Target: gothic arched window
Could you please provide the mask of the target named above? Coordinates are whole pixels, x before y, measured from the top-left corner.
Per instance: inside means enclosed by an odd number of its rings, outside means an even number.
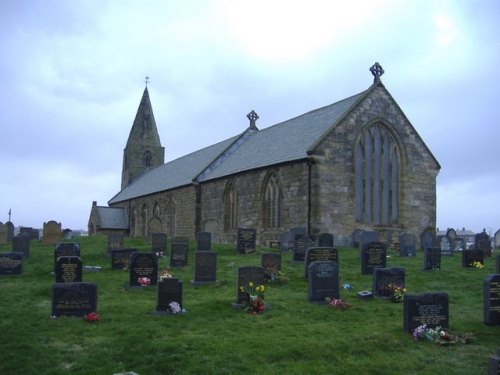
[[[398,220],[399,165],[400,155],[396,140],[386,127],[381,124],[376,124],[366,128],[362,133],[355,146],[355,179],[356,221],[360,223],[379,225],[397,224]]]
[[[236,194],[234,186],[231,182],[227,185],[224,196],[224,230],[230,230],[235,229],[237,225],[237,209]]]
[[[144,238],[147,234],[147,228],[148,216],[148,212],[146,204],[144,204],[142,208],[142,235]]]
[[[265,184],[264,193],[264,200],[263,204],[264,210],[264,224],[266,228],[277,228],[281,227],[282,221],[282,196],[278,178],[273,172],[266,180]]]

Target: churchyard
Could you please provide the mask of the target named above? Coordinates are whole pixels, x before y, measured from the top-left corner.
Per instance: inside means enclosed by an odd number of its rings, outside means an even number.
[[[280,252],[279,248],[251,248],[251,232],[244,246],[174,241],[147,242],[142,239],[123,238],[117,245],[104,236],[74,238],[71,243],[56,247],[33,239],[27,251],[2,261],[4,274],[0,275],[1,315],[0,374],[117,374],[129,371],[139,374],[230,374],[247,373],[274,374],[341,374],[362,373],[385,374],[428,374],[443,373],[466,374],[486,374],[499,362],[491,362],[500,347],[500,313],[485,315],[484,295],[488,292],[488,309],[498,309],[498,278],[491,279],[489,275],[498,274],[498,250],[483,258],[484,268],[469,266],[478,259],[472,252],[465,261],[460,253],[436,258],[436,252],[408,251],[412,256],[402,256],[396,251],[378,244],[367,246],[361,255],[359,248],[335,246],[336,251],[330,251],[328,241],[317,248]],[[441,345],[425,340],[415,341],[412,330],[423,321],[438,322],[452,334],[472,338],[472,342]],[[262,278],[265,289],[264,312],[254,315],[241,308],[247,296],[239,287]],[[392,302],[388,295],[388,280],[406,288],[406,302]],[[268,282],[260,266],[271,268],[281,264],[282,275]],[[337,309],[322,301],[325,295],[339,298],[349,306]],[[168,307],[171,300],[177,300],[185,311],[169,314]],[[69,315],[82,309],[99,315],[87,314],[87,319]],[[12,252],[11,243],[0,245],[0,254]],[[173,278],[161,279],[167,269]],[[15,272],[6,275],[6,266]],[[164,252],[160,257],[147,255]]]

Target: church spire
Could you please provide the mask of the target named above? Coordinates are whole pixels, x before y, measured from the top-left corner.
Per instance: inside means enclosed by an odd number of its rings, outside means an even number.
[[[124,188],[149,169],[164,164],[164,148],[161,144],[152,108],[147,85],[150,77],[146,77],[146,85],[131,129],[124,152],[122,172],[122,182],[121,187]]]

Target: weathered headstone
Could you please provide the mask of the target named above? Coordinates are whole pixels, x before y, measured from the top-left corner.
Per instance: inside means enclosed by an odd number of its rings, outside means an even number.
[[[153,233],[152,236],[152,251],[160,255],[162,254],[165,255],[167,251],[167,234],[163,233]]]
[[[475,249],[471,250],[463,250],[462,253],[462,267],[468,268],[473,267],[473,263],[475,262],[479,262],[483,264],[484,264],[484,255],[482,251],[478,249]]]
[[[412,333],[414,329],[422,325],[426,325],[429,328],[435,328],[439,326],[444,329],[449,328],[449,298],[447,293],[426,293],[421,295],[416,295],[406,294],[404,297],[404,330],[409,333]]]
[[[236,305],[240,305],[246,302],[249,302],[249,295],[246,293],[241,291],[240,287],[247,287],[249,282],[253,282],[255,286],[256,285],[263,285],[265,282],[265,271],[263,267],[250,266],[238,267],[237,286]]]
[[[7,226],[1,222],[0,223],[0,245],[4,245],[8,243]]]
[[[133,253],[137,252],[137,249],[133,248],[129,248],[125,249],[121,249],[113,250],[111,252],[111,268],[114,269],[126,269],[129,267],[129,263],[132,252]]]
[[[43,225],[43,244],[46,245],[53,245],[57,242],[61,240],[62,231],[61,227],[61,223],[57,223],[56,221],[50,220],[52,221],[45,222]]]
[[[441,268],[441,249],[437,247],[429,247],[424,249],[424,270],[440,270]]]
[[[285,232],[280,235],[280,250],[283,251],[289,251],[293,250],[295,236],[298,234],[306,234],[307,232],[306,228],[297,227],[289,230],[290,231]]]
[[[209,232],[198,232],[197,235],[196,245],[197,244],[196,250],[199,251],[211,251],[211,233]]]
[[[26,236],[30,238],[30,240],[38,240],[39,238],[39,230],[31,227],[21,227],[20,230],[19,235],[24,236]]]
[[[272,281],[276,274],[281,271],[282,265],[282,254],[270,253],[264,253],[261,257],[261,265],[265,270],[265,275],[267,280]]]
[[[434,247],[435,245],[435,233],[433,229],[428,228],[421,233],[420,238],[420,247],[423,251],[427,248]]]
[[[20,252],[22,253],[24,258],[30,258],[30,238],[26,236],[22,235],[18,235],[13,238],[12,243],[12,251],[15,252]]]
[[[386,266],[387,247],[384,243],[380,242],[370,242],[361,244],[361,271],[362,274],[373,274],[373,268],[385,268]]]
[[[399,237],[399,248],[400,256],[404,257],[411,256],[416,256],[416,239],[414,235],[410,234],[401,234]]]
[[[108,234],[107,254],[111,254],[112,250],[124,249],[123,248],[123,244],[124,236],[120,234]]]
[[[57,283],[52,285],[52,310],[51,315],[55,317],[64,316],[73,316],[82,317],[91,312],[96,312],[97,308],[97,284],[93,283],[85,283]]]
[[[310,235],[306,234],[297,234],[294,239],[293,254],[293,262],[304,262],[306,252],[308,248],[316,245],[314,237]]]
[[[466,242],[464,238],[460,238],[458,237],[453,240],[453,247],[455,252],[461,252],[465,250],[466,250]]]
[[[317,261],[312,263],[309,265],[308,276],[308,300],[311,302],[325,302],[325,298],[340,298],[339,287],[339,278],[338,265],[336,262],[328,261]]]
[[[237,228],[237,252],[240,254],[245,254],[252,253],[256,251],[256,229],[250,228]]]
[[[483,293],[484,315],[484,323],[488,325],[500,325],[500,274],[493,275],[488,275],[485,279],[483,285]]]
[[[439,236],[437,239],[439,246],[441,250],[441,255],[444,256],[452,256],[454,251],[453,247],[453,243],[451,238],[447,236]]]
[[[68,242],[66,243],[56,243],[54,247],[54,265],[56,262],[57,258],[64,256],[73,256],[80,257],[80,244],[78,243]]]
[[[329,233],[320,233],[318,236],[318,247],[333,247],[334,245],[334,238],[333,234]]]
[[[485,257],[487,257],[491,256],[491,241],[488,234],[487,234],[484,229],[483,232],[475,235],[475,248],[483,251]]]
[[[372,291],[376,296],[386,298],[391,297],[393,291],[396,286],[402,289],[405,287],[405,269],[393,267],[394,268],[375,268],[373,271],[372,287]]]
[[[210,251],[205,250],[201,251],[195,251],[195,263],[194,280],[191,282],[196,285],[212,283],[216,281],[217,259],[217,253]]]
[[[80,257],[76,256],[61,256],[57,258],[55,265],[55,283],[67,283],[82,282],[82,262]]]
[[[129,266],[130,270],[130,274],[129,287],[136,287],[141,286],[138,280],[140,278],[146,278],[150,279],[150,286],[156,286],[158,278],[158,266],[156,254],[152,252],[135,252],[131,254]]]
[[[163,278],[158,282],[157,289],[157,299],[156,312],[163,312],[168,313],[170,310],[169,304],[173,302],[177,302],[182,309],[183,305],[183,282],[175,278]]]
[[[304,261],[304,277],[307,278],[308,276],[308,268],[310,264],[316,261],[331,261],[337,263],[337,268],[339,264],[338,252],[336,248],[330,247],[321,247],[311,247],[306,250],[306,255]]]
[[[18,275],[22,273],[23,267],[23,254],[16,252],[9,252],[5,253],[0,253],[0,275]]]
[[[188,263],[189,243],[187,239],[180,238],[176,238],[172,240],[171,244],[170,263],[170,267],[185,267]]]

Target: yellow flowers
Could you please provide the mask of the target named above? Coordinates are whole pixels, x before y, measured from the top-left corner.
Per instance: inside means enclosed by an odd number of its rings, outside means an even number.
[[[471,265],[471,266],[479,269],[483,269],[484,268],[484,264],[479,261],[474,261]]]
[[[241,286],[239,287],[240,292],[249,294],[250,296],[257,295],[263,297],[265,289],[264,285],[260,284],[261,285],[255,285],[253,281],[248,282],[248,283],[247,287]]]

